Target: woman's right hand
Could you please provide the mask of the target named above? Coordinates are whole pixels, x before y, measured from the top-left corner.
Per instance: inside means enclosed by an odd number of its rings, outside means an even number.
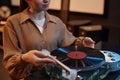
[[[56,63],[53,59],[49,58],[46,54],[45,56],[45,53],[41,53],[43,52],[36,50],[32,50],[22,55],[22,60],[26,62],[34,64],[36,66],[45,65],[43,64],[50,63]]]

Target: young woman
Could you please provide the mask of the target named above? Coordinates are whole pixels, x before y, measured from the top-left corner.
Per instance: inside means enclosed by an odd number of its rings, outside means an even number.
[[[6,25],[4,28],[3,37],[4,55],[3,62],[5,67],[8,71],[12,80],[50,80],[50,79],[45,72],[44,66],[48,63],[56,63],[56,62],[45,55],[47,54],[40,51],[43,49],[47,49],[45,50],[51,51],[59,47],[69,46],[70,45],[74,42],[76,38],[66,29],[66,27],[62,21],[58,18],[54,16],[47,13],[48,7],[49,9],[50,0],[21,0],[21,6],[20,4],[21,10],[21,12],[12,16],[8,18]],[[88,37],[84,39],[83,44],[84,46],[91,47],[94,45],[94,41],[90,38]]]

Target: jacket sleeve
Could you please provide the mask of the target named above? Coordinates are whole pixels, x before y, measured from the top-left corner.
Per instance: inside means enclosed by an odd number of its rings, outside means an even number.
[[[3,48],[4,52],[3,63],[4,67],[8,70],[9,73],[11,78],[15,80],[17,79],[18,80],[29,75],[31,68],[32,70],[32,65],[23,61],[21,58],[22,54],[23,54],[22,51],[19,46],[19,42],[17,38],[16,32],[15,32],[11,22],[12,21],[8,20],[4,28],[3,33],[3,46],[4,50]]]
[[[60,44],[61,44],[61,47],[68,46],[72,45],[76,39],[75,35],[74,37],[73,34],[71,32],[70,33],[64,24],[63,25],[62,33],[61,37],[62,35],[62,40]]]

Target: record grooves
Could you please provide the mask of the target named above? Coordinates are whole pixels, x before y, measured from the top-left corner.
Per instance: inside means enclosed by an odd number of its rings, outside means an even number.
[[[51,53],[53,56],[57,56],[58,59],[63,63],[69,67],[73,69],[76,69],[78,71],[86,71],[95,69],[101,66],[105,63],[105,58],[104,56],[99,50],[91,48],[83,47],[77,47],[77,52],[75,46],[71,46],[67,47],[59,48],[51,52]]]

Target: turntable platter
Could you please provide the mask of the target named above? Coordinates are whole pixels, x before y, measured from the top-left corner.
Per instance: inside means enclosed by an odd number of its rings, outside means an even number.
[[[77,52],[75,46],[69,46],[67,47],[59,48],[51,52],[51,55],[56,56],[57,56],[58,59],[63,63],[72,69],[76,69],[78,71],[86,71],[95,69],[101,67],[105,62],[105,58],[104,56],[99,50],[91,48],[85,47],[77,47]]]

